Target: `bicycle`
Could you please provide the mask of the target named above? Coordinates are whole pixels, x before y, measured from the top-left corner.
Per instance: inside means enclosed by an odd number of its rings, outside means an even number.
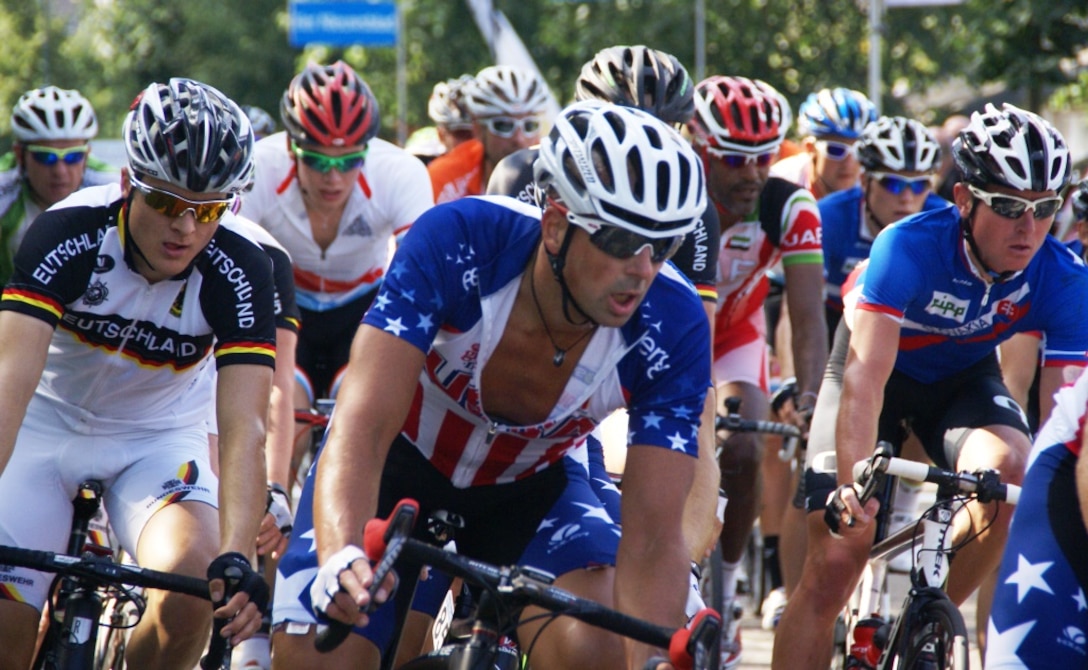
[[[881,496],[881,509],[877,518],[877,539],[870,551],[868,562],[836,633],[835,668],[924,668],[966,670],[969,666],[967,629],[962,614],[944,591],[951,555],[972,538],[952,547],[951,524],[955,512],[973,498],[985,503],[996,501],[1015,505],[1020,493],[1019,486],[1002,483],[997,471],[954,472],[896,456],[889,442],[879,442],[873,456],[856,464],[853,471],[862,504],[875,495]],[[937,485],[936,502],[914,523],[886,537],[896,476],[918,483],[929,482]],[[909,549],[912,557],[911,585],[898,616],[891,621],[887,581],[888,562],[895,556]],[[855,630],[864,619],[873,631],[873,648],[881,650],[879,658],[867,657],[862,665],[850,646]]]
[[[409,537],[418,514],[418,502],[406,499],[399,503],[387,519],[372,519],[365,528],[364,549],[375,564],[372,595],[393,567],[402,578],[394,599],[396,621],[391,648],[381,661],[383,670],[392,667],[401,630],[420,570],[425,566],[442,571],[481,589],[469,638],[408,662],[403,670],[468,670],[522,667],[520,651],[514,642],[520,611],[527,606],[535,606],[551,611],[553,617],[567,616],[650,645],[668,649],[675,666],[705,670],[717,667],[717,660],[711,651],[715,640],[720,636],[721,620],[717,613],[708,609],[701,611],[686,628],[672,629],[638,619],[552,586],[553,576],[525,566],[495,566],[456,554],[429,543]],[[331,651],[351,633],[351,625],[334,621],[315,638],[315,647],[320,651]],[[530,642],[526,655],[533,649]]]
[[[47,603],[47,630],[32,666],[36,670],[103,670],[123,667],[123,636],[113,637],[114,633],[136,626],[145,608],[145,602],[141,594],[131,587],[167,590],[210,600],[207,580],[114,562],[113,556],[84,551],[89,523],[101,504],[102,482],[89,480],[81,483],[74,499],[73,519],[66,554],[0,545],[0,565],[29,568],[57,575],[49,592],[54,595]],[[201,660],[200,669],[229,668],[230,643],[218,633],[227,620],[216,619],[207,654]],[[100,640],[99,630],[104,626],[111,634]]]

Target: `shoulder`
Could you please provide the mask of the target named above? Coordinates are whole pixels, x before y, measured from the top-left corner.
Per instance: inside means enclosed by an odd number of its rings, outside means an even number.
[[[481,163],[484,153],[484,146],[479,140],[471,139],[458,145],[446,153],[436,158],[427,165],[426,169],[433,176],[451,176],[464,173],[477,166]]]
[[[289,256],[284,248],[272,234],[252,220],[240,215],[228,215],[223,218],[220,225],[263,247],[280,250]]]

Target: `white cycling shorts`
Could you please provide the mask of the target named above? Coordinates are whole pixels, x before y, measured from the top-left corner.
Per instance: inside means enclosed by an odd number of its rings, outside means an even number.
[[[163,430],[127,429],[118,422],[98,419],[89,414],[61,408],[37,396],[30,403],[11,458],[0,478],[0,545],[64,552],[72,520],[72,501],[81,482],[90,478],[103,481],[105,510],[122,548],[135,556],[137,542],[146,523],[161,508],[180,501],[203,502],[217,508],[218,480],[210,467],[207,431],[203,422],[190,428]],[[53,576],[28,569],[0,566],[0,598],[25,602],[41,610]]]

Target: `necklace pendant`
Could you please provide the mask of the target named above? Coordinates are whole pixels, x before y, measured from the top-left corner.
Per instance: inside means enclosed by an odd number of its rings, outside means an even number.
[[[554,356],[553,357],[553,365],[556,367],[561,367],[565,359],[565,351],[557,348]]]

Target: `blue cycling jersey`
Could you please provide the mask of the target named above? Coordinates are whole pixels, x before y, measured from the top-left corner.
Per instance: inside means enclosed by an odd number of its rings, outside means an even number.
[[[869,260],[852,274],[845,300],[848,320],[853,307],[885,313],[901,321],[902,328],[895,368],[922,383],[934,383],[977,362],[1016,332],[1039,331],[1043,332],[1043,366],[1086,365],[1088,357],[1088,270],[1083,261],[1053,237],[1048,237],[1025,269],[1002,283],[984,282],[969,260],[955,207],[919,213],[885,229],[874,242]]]

